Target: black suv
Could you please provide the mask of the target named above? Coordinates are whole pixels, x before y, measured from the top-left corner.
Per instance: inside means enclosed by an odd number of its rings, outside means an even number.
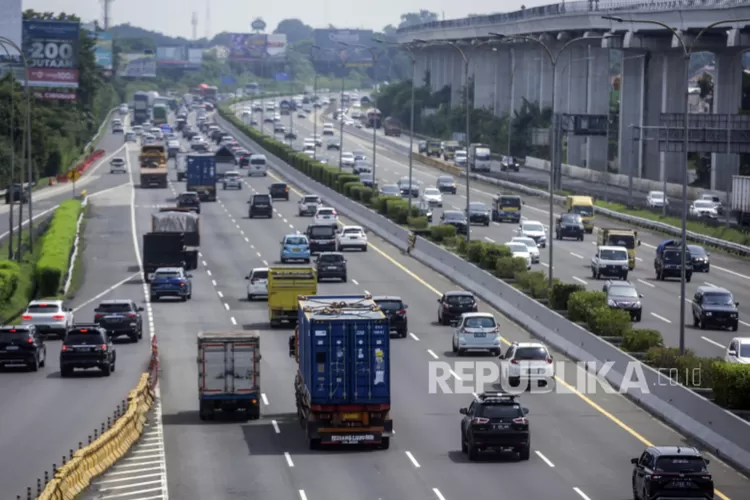
[[[491,219],[491,212],[488,206],[483,203],[475,202],[470,203],[466,212],[467,217],[469,224],[476,223],[481,224],[485,226],[489,226]]]
[[[272,183],[269,187],[269,193],[272,199],[276,199],[278,198],[283,199],[287,201],[289,200],[289,188],[287,184],[280,182]]]
[[[42,337],[33,325],[29,325],[17,326],[9,325],[0,327],[0,367],[5,367],[11,365],[25,365],[29,371],[36,371],[41,367],[45,366],[47,353],[45,344]]]
[[[106,330],[113,339],[122,336],[128,336],[132,342],[137,342],[141,339],[143,334],[141,313],[145,309],[136,305],[134,301],[123,299],[116,299],[102,301],[94,311],[94,321]]]
[[[474,461],[479,458],[479,452],[488,450],[497,451],[511,450],[519,454],[520,460],[530,460],[530,431],[529,422],[526,416],[529,412],[528,408],[521,407],[514,395],[498,392],[486,392],[479,395],[468,408],[461,408],[460,413],[464,416],[461,423],[461,444],[462,452],[468,454],[469,460]]]
[[[30,187],[23,188],[21,184],[16,183],[11,186],[6,190],[5,197],[6,204],[8,204],[12,201],[15,202],[28,203],[30,192]]]
[[[192,210],[199,214],[201,213],[201,203],[199,195],[197,192],[183,192],[178,196],[177,201],[177,207]]]
[[[603,291],[607,296],[608,306],[613,309],[618,309],[623,310],[629,313],[633,321],[640,322],[642,315],[642,304],[641,302],[642,294],[638,293],[634,285],[628,282],[608,280],[603,287]]]
[[[398,337],[405,338],[408,332],[408,324],[407,311],[408,305],[404,304],[401,297],[393,296],[377,296],[372,299],[389,319],[389,330],[394,331]]]
[[[711,475],[706,468],[710,461],[703,458],[697,449],[690,447],[668,446],[649,446],[639,458],[632,458],[631,462],[634,466],[632,477],[632,491],[634,499],[645,500],[660,498],[687,498],[714,499],[714,483]]]
[[[656,279],[661,281],[669,277],[680,278],[683,266],[682,259],[682,247],[674,244],[668,244],[671,242],[665,242],[657,246],[654,264]],[[687,283],[691,281],[693,269],[692,262],[692,257],[688,247],[686,250],[686,259],[685,270]]]
[[[466,234],[468,229],[468,221],[464,213],[456,210],[444,210],[440,217],[440,223],[446,225],[452,225],[456,228],[457,234]]]
[[[308,238],[311,254],[322,252],[334,252],[337,250],[336,245],[336,227],[329,225],[319,225],[315,224],[308,226],[305,233]]]
[[[104,376],[108,376],[115,371],[116,354],[113,342],[105,329],[96,324],[76,324],[68,333],[63,342],[60,355],[60,365],[61,377],[70,377],[76,368],[86,369],[91,368],[99,368]]]
[[[438,313],[438,322],[443,325],[449,325],[459,320],[463,313],[472,312],[477,312],[478,306],[475,297],[470,292],[464,291],[448,291],[441,298],[436,300],[439,304]]]
[[[565,238],[573,238],[579,241],[583,241],[584,237],[584,226],[580,215],[572,213],[564,213],[556,219],[555,230],[555,235],[556,239],[561,240]]]
[[[696,292],[692,301],[692,313],[694,326],[704,330],[710,327],[726,328],[736,331],[738,330],[739,316],[738,306],[740,302],[735,302],[732,293],[725,289],[716,287],[706,286],[700,286]]]
[[[253,218],[257,216],[264,216],[267,218],[273,218],[273,212],[271,195],[265,194],[255,194],[248,202],[249,206],[249,218]]]
[[[315,260],[318,281],[330,278],[339,279],[343,282],[347,282],[347,267],[346,260],[343,254],[339,252],[321,252]]]
[[[705,250],[702,246],[696,245],[688,245],[688,249],[690,252],[692,260],[693,272],[703,272],[708,273],[710,270],[710,253]]]

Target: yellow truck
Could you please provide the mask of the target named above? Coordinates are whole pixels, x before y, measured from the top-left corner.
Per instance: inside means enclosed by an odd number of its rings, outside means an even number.
[[[594,206],[593,199],[589,196],[567,196],[566,201],[566,212],[573,213],[580,215],[584,226],[584,231],[589,234],[593,232],[594,224]]]
[[[168,173],[167,166],[167,151],[164,144],[150,144],[142,147],[139,157],[140,171],[140,184],[141,188],[155,187],[160,188],[168,188],[167,177]]]
[[[455,158],[455,154],[458,149],[460,149],[460,144],[456,141],[448,141],[444,143],[443,152],[443,157],[444,161],[451,161]]]
[[[286,321],[293,327],[297,323],[299,296],[315,296],[317,292],[317,272],[313,268],[301,266],[287,266],[283,267],[273,267],[268,270],[268,306],[270,326],[276,328]]]
[[[599,246],[621,246],[626,248],[628,252],[629,269],[634,270],[636,263],[636,247],[640,245],[640,242],[637,238],[637,231],[624,229],[608,228],[599,228],[597,242]]]
[[[442,152],[442,141],[433,139],[428,139],[426,146],[426,155],[430,157],[440,157]]]

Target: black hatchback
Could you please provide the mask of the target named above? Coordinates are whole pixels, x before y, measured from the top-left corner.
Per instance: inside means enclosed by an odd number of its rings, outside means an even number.
[[[438,313],[438,322],[443,325],[449,325],[459,320],[463,313],[474,312],[478,312],[478,305],[474,296],[470,292],[464,291],[448,291],[441,298],[436,300],[439,304]]]
[[[529,410],[521,406],[514,395],[498,392],[487,392],[478,395],[468,408],[460,408],[460,413],[464,416],[461,423],[461,444],[462,452],[467,454],[470,461],[478,460],[480,451],[493,451],[500,452],[508,450],[518,453],[520,460],[525,461],[530,459],[530,430],[528,416]]]
[[[201,213],[201,203],[199,195],[197,192],[184,192],[179,195],[177,199],[177,204],[178,208],[185,208],[195,212],[199,214]]]
[[[725,289],[712,286],[702,286],[697,289],[692,301],[692,314],[694,327],[699,327],[700,329],[715,328],[727,328],[737,332],[739,321],[739,313],[738,309],[739,303],[734,300],[732,293]]]
[[[37,371],[40,367],[44,367],[46,362],[46,347],[42,338],[33,325],[29,325],[17,326],[9,325],[0,327],[0,367],[5,367],[13,365],[23,365],[30,371]]]
[[[634,499],[649,500],[661,498],[698,499],[715,499],[714,483],[711,474],[707,471],[708,459],[704,459],[698,450],[692,447],[670,446],[651,446],[646,449],[639,458],[632,458],[631,462],[634,466],[632,477],[632,493]]]
[[[389,330],[395,333],[397,337],[406,338],[408,331],[408,324],[407,311],[408,305],[404,304],[401,297],[395,296],[375,296],[372,300],[378,305],[389,320]]]
[[[325,279],[339,279],[343,282],[347,282],[347,267],[346,260],[343,254],[339,252],[323,252],[318,255],[315,261],[317,272],[317,277],[318,281]]]
[[[276,183],[272,183],[269,187],[269,193],[272,199],[283,199],[287,201],[289,200],[289,188],[287,184],[282,182],[278,182]]]
[[[454,210],[447,210],[442,213],[440,217],[440,223],[446,225],[452,225],[455,227],[458,234],[466,234],[467,232],[468,222],[466,216],[462,212]]]
[[[249,218],[251,219],[257,216],[269,218],[273,218],[272,200],[270,195],[266,194],[256,194],[248,201],[249,207]]]

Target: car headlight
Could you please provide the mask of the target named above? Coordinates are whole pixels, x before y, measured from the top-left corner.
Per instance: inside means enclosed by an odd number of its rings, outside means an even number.
[[[617,303],[614,301],[610,299],[609,301],[608,299],[608,306],[611,307],[617,307]]]
[[[622,265],[622,267],[621,265],[622,269],[627,269],[628,267],[628,265]]]
[[[640,308],[642,307],[642,303],[640,301],[636,301],[638,302],[634,302],[636,303],[634,304],[636,308]]]
[[[736,318],[738,317],[737,313],[733,313],[729,316],[732,318]]]
[[[705,312],[704,315],[708,317],[711,317],[712,315],[712,313],[710,312]]]

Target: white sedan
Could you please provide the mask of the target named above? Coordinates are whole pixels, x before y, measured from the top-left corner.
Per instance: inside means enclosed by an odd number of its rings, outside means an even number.
[[[534,239],[527,237],[518,236],[511,239],[511,242],[525,244],[531,257],[532,263],[540,263],[540,253],[539,248]]]
[[[504,245],[509,248],[511,252],[513,257],[516,257],[525,259],[527,263],[527,269],[531,269],[532,257],[527,246],[525,244],[518,242],[510,241]]]
[[[422,198],[423,201],[430,206],[443,207],[443,199],[442,194],[439,189],[435,188],[426,188],[423,193]]]
[[[124,158],[120,157],[115,157],[110,162],[110,173],[127,173],[127,166]]]
[[[353,167],[355,164],[355,158],[352,152],[343,152],[341,155],[341,166],[344,167]]]
[[[247,291],[247,299],[250,301],[258,297],[268,296],[268,291],[267,287],[268,283],[268,275],[269,269],[265,267],[260,268],[254,268],[249,275],[244,278],[248,280]]]
[[[702,200],[697,200],[692,203],[689,209],[690,215],[696,217],[704,217],[715,218],[719,215],[715,205],[712,201]]]
[[[319,207],[316,212],[313,218],[313,225],[328,225],[338,227],[338,215],[335,209],[328,207]]]
[[[363,251],[367,251],[368,245],[367,237],[363,228],[359,226],[344,226],[337,235],[336,238],[337,251],[342,251],[348,248],[357,248]]]
[[[650,191],[647,196],[647,203],[648,207],[653,208],[660,208],[666,205],[668,206],[669,202],[664,192],[660,191]]]

